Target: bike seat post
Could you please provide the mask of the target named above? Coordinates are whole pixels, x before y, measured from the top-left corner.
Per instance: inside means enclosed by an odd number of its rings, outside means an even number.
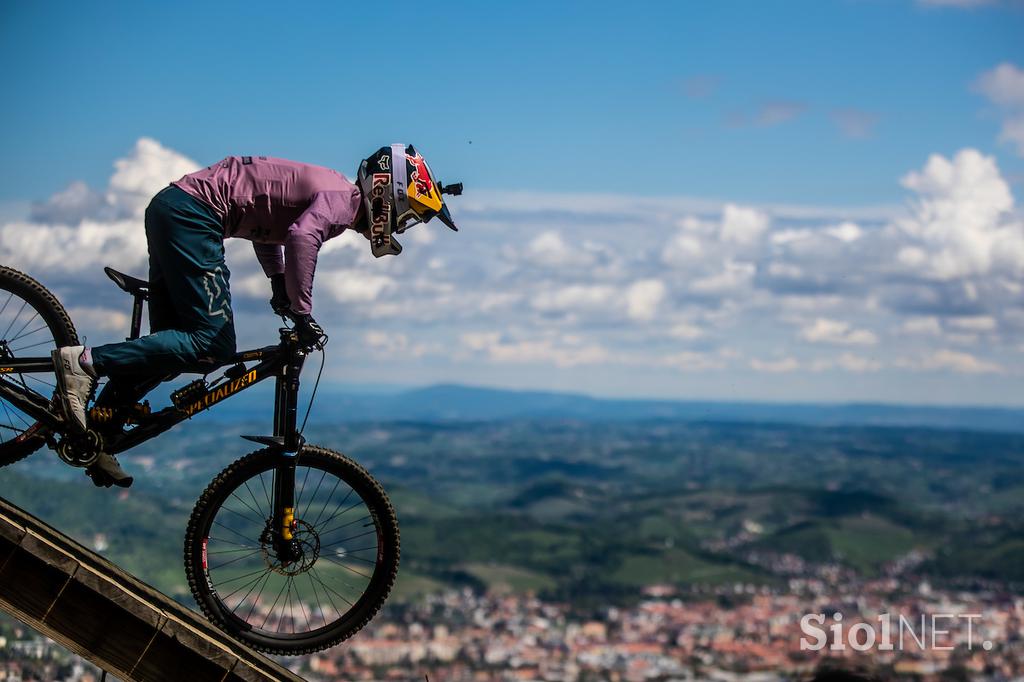
[[[133,296],[133,304],[130,335],[127,340],[136,339],[140,337],[143,311],[143,301],[148,298],[147,294],[143,291],[138,291]]]

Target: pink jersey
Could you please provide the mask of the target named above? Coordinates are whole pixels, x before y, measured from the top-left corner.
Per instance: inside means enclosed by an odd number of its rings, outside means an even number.
[[[301,314],[310,313],[312,308],[312,287],[318,252],[323,242],[339,234],[356,220],[361,200],[360,190],[340,173],[327,168],[264,156],[234,156],[171,183],[211,207],[222,219],[225,238],[237,237],[251,240],[266,275],[285,273],[288,293],[294,311]]]

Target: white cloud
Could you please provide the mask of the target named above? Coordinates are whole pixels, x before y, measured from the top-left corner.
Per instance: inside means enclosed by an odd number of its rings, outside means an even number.
[[[1019,155],[1024,157],[1024,70],[1011,63],[1005,62],[981,74],[974,83],[974,89],[986,97],[1002,111],[1003,121],[1000,140],[1014,145]]]
[[[776,360],[761,360],[756,358],[750,359],[750,367],[755,370],[760,372],[777,373],[786,373],[795,371],[800,369],[800,363],[796,358],[790,357],[787,357]]]
[[[901,330],[906,334],[925,335],[937,336],[941,334],[942,330],[939,321],[936,317],[916,317],[905,320],[901,326]]]
[[[529,242],[526,252],[528,259],[534,263],[545,267],[554,268],[570,266],[587,266],[593,264],[594,260],[592,256],[579,248],[568,244],[560,233],[552,231],[545,231]]]
[[[665,283],[657,279],[645,279],[633,283],[627,291],[627,312],[631,319],[643,321],[652,319],[658,311],[659,306],[665,297],[666,293]]]
[[[915,243],[899,250],[900,261],[909,268],[920,270],[929,277],[944,280],[987,274],[999,266],[1006,267],[1015,272],[1024,272],[1024,225],[1012,216],[1014,201],[1007,182],[1003,179],[994,160],[973,149],[964,149],[950,159],[932,154],[923,170],[910,173],[902,179],[903,185],[917,194],[912,215],[896,223]]]
[[[698,236],[681,230],[667,244],[663,254],[663,259],[666,264],[681,267],[686,266],[701,258],[704,253],[704,248]]]
[[[703,337],[705,334],[704,330],[697,326],[683,322],[672,325],[668,332],[671,337],[683,340],[694,340]]]
[[[1004,120],[1000,136],[1000,141],[1010,143],[1016,147],[1018,155],[1024,157],[1024,115],[1018,115]]]
[[[876,335],[869,330],[852,328],[849,323],[825,318],[818,318],[812,323],[804,327],[800,333],[801,338],[813,343],[824,343],[842,345],[875,345],[878,340]]]
[[[531,304],[535,309],[545,311],[582,311],[605,310],[610,305],[618,295],[618,291],[615,287],[604,285],[571,285],[566,287],[553,287],[549,290],[541,289],[533,298]]]
[[[334,270],[336,271],[318,272],[316,279],[317,289],[321,291],[325,290],[336,301],[343,303],[371,303],[379,298],[386,291],[395,287],[396,283],[392,278],[373,274],[358,270]]]
[[[965,352],[944,349],[933,352],[920,363],[920,368],[931,370],[951,370],[955,372],[968,374],[991,373],[999,372],[1003,369],[996,363],[983,360]]]
[[[154,194],[174,180],[199,169],[199,165],[194,161],[174,151],[164,147],[158,141],[144,137],[139,139],[128,157],[115,161],[115,172],[110,180],[107,195],[108,201],[117,205],[123,205],[133,210],[133,215],[140,216]]]
[[[850,372],[858,373],[875,372],[879,371],[883,367],[880,362],[867,358],[849,353],[843,353],[837,359],[837,364],[842,368]]]
[[[835,226],[827,228],[825,232],[844,243],[851,243],[861,238],[863,232],[857,224],[847,221]]]
[[[990,332],[995,331],[998,325],[997,321],[992,316],[986,315],[977,315],[979,316],[959,317],[954,317],[949,319],[949,324],[958,329],[970,332]]]
[[[975,82],[975,88],[994,103],[1006,107],[1024,107],[1024,71],[1013,64],[1005,62],[981,74]]]
[[[727,204],[723,209],[721,228],[721,236],[724,241],[739,244],[750,244],[756,242],[769,226],[769,217],[764,213],[756,209],[738,206],[733,204]]]
[[[597,344],[578,345],[574,344],[560,344],[551,339],[504,340],[500,334],[492,332],[463,333],[460,338],[463,346],[473,351],[486,353],[491,360],[501,363],[530,364],[552,364],[559,367],[600,364],[608,362],[612,357],[608,350]]]
[[[74,322],[78,330],[96,329],[109,332],[123,332],[126,337],[130,327],[131,316],[123,312],[94,306],[75,306],[66,310]]]
[[[693,351],[682,351],[659,358],[657,362],[661,365],[683,371],[703,371],[723,368],[725,364],[722,356],[717,357],[704,353]]]
[[[735,293],[749,286],[756,271],[756,267],[753,263],[737,262],[730,259],[725,261],[720,272],[693,281],[691,288],[695,292],[707,294],[728,294]]]

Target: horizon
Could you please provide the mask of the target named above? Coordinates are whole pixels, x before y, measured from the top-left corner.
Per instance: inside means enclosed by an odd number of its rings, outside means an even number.
[[[358,396],[387,396],[439,388],[451,388],[521,394],[537,393],[547,395],[555,395],[601,401],[644,402],[661,402],[687,404],[703,404],[781,407],[891,407],[905,409],[921,408],[939,410],[986,410],[1015,412],[1024,411],[1024,401],[1019,404],[955,403],[916,403],[894,402],[882,400],[872,401],[827,401],[729,400],[718,400],[699,397],[663,397],[640,395],[609,395],[594,393],[526,387],[509,387],[497,385],[450,382],[437,382],[422,384],[373,384],[347,383],[343,381],[321,382],[319,391],[326,389]]]
[[[255,3],[240,15],[230,7],[121,5],[101,10],[64,2],[59,13],[24,4],[0,10],[5,91],[20,95],[0,116],[6,154],[0,169],[0,260],[39,279],[63,301],[90,345],[124,338],[130,302],[101,274],[104,265],[145,277],[146,249],[141,216],[151,196],[169,181],[230,154],[266,154],[334,167],[350,176],[365,153],[394,139],[413,140],[445,182],[464,180],[467,193],[451,200],[458,235],[432,223],[404,234],[402,256],[373,260],[361,238],[347,232],[323,246],[316,278],[314,313],[333,338],[325,379],[359,382],[465,383],[623,398],[772,403],[1024,406],[1024,213],[1018,205],[1024,174],[1024,5],[996,0],[900,0],[883,4],[836,0],[771,6],[655,4],[636,14],[614,5],[475,7],[427,18],[410,50],[413,88],[438,92],[414,105],[377,106],[378,73],[357,66],[356,55],[374,54],[380,22],[405,20],[416,5],[342,9],[326,4],[296,18],[296,35],[281,36],[276,5]],[[270,291],[248,243],[226,240],[240,346],[264,345],[279,325],[267,306]],[[208,48],[237,30],[268,50],[218,51],[214,69]]]

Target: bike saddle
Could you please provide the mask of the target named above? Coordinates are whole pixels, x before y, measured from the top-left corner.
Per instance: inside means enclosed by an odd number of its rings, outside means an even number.
[[[105,267],[104,271],[111,280],[122,290],[132,295],[144,295],[148,294],[149,288],[149,282],[117,271],[110,267]]]

